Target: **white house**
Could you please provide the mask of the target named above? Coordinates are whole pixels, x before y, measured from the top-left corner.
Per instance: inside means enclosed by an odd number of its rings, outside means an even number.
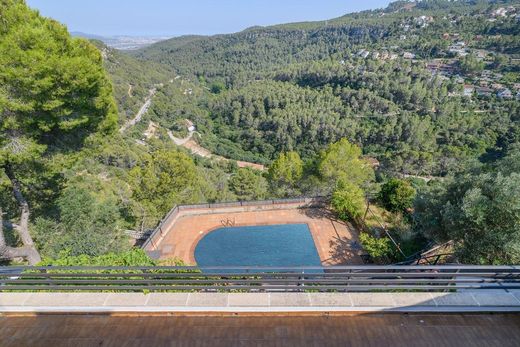
[[[472,96],[475,90],[475,87],[472,85],[464,85],[463,90],[463,96],[470,97]]]

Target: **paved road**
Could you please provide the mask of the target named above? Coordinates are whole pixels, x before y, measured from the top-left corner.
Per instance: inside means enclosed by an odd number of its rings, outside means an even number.
[[[151,104],[152,99],[155,94],[156,90],[155,88],[149,90],[149,95],[146,99],[144,104],[141,107],[135,117],[128,121],[121,127],[119,131],[122,133],[128,129],[130,127],[134,125],[140,121],[145,113],[147,112]]]

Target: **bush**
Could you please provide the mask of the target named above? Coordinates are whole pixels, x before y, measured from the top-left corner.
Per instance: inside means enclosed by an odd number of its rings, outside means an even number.
[[[339,218],[346,220],[354,220],[362,215],[365,205],[365,200],[363,190],[353,183],[347,182],[343,182],[339,188],[332,194],[332,200],[331,202],[333,210],[338,214]]]
[[[145,251],[134,247],[133,249],[119,253],[108,253],[103,255],[97,256],[82,255],[76,256],[71,255],[69,251],[62,251],[56,259],[48,258],[43,259],[39,265],[44,266],[154,266],[158,264],[147,255]]]
[[[85,187],[71,186],[64,189],[57,201],[59,212],[58,221],[41,218],[36,219],[34,230],[35,236],[43,254],[51,257],[55,257],[64,250],[69,250],[72,256],[82,255],[95,256],[112,252],[118,252],[129,248],[127,239],[122,232],[122,219],[117,201],[111,196],[106,197],[90,192]]]
[[[413,202],[415,198],[416,192],[415,190],[408,181],[393,178],[388,181],[382,185],[380,193],[379,198],[384,207],[388,210],[392,212],[401,212],[413,206]]]
[[[387,259],[392,256],[393,250],[392,252],[391,242],[389,238],[385,237],[381,238],[377,238],[373,237],[367,233],[361,233],[359,237],[360,237],[360,241],[362,245],[365,250],[374,260],[378,260]]]

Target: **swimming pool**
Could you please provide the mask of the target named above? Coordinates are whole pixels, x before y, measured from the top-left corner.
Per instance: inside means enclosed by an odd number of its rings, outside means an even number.
[[[311,234],[307,224],[289,224],[285,225],[275,225],[228,227],[220,228],[209,233],[200,240],[195,249],[195,258],[198,266],[202,267],[209,266],[267,266],[280,267],[303,266],[320,266],[321,262]]]

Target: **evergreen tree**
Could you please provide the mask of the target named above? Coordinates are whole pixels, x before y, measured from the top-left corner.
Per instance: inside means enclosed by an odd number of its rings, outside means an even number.
[[[85,138],[93,133],[101,131],[107,133],[113,130],[117,120],[117,113],[110,83],[106,76],[99,51],[86,40],[71,38],[65,27],[54,21],[40,16],[37,12],[30,10],[22,0],[1,0],[0,5],[1,18],[0,28],[0,173],[7,177],[19,208],[19,224],[12,224],[19,235],[22,246],[17,248],[7,244],[2,230],[0,230],[0,256],[5,258],[26,257],[32,265],[41,260],[29,231],[31,199],[27,191],[28,184],[35,187],[45,185],[42,181],[46,175],[39,175],[35,170],[44,165],[43,158],[57,153],[74,151],[81,147]],[[13,217],[17,212],[12,210],[7,213]]]
[[[232,190],[240,201],[249,200],[253,200],[264,199],[267,194],[267,183],[264,177],[257,173],[251,168],[241,168],[230,178],[230,186]]]
[[[385,208],[390,211],[395,212],[402,212],[412,207],[416,192],[415,190],[408,181],[401,180],[393,178],[386,182],[382,185],[381,190],[379,194],[379,198]]]
[[[302,177],[303,171],[303,162],[297,152],[288,152],[286,153],[280,153],[277,159],[273,161],[269,168],[268,177],[275,193],[280,196],[287,196],[294,195],[294,189]]]

